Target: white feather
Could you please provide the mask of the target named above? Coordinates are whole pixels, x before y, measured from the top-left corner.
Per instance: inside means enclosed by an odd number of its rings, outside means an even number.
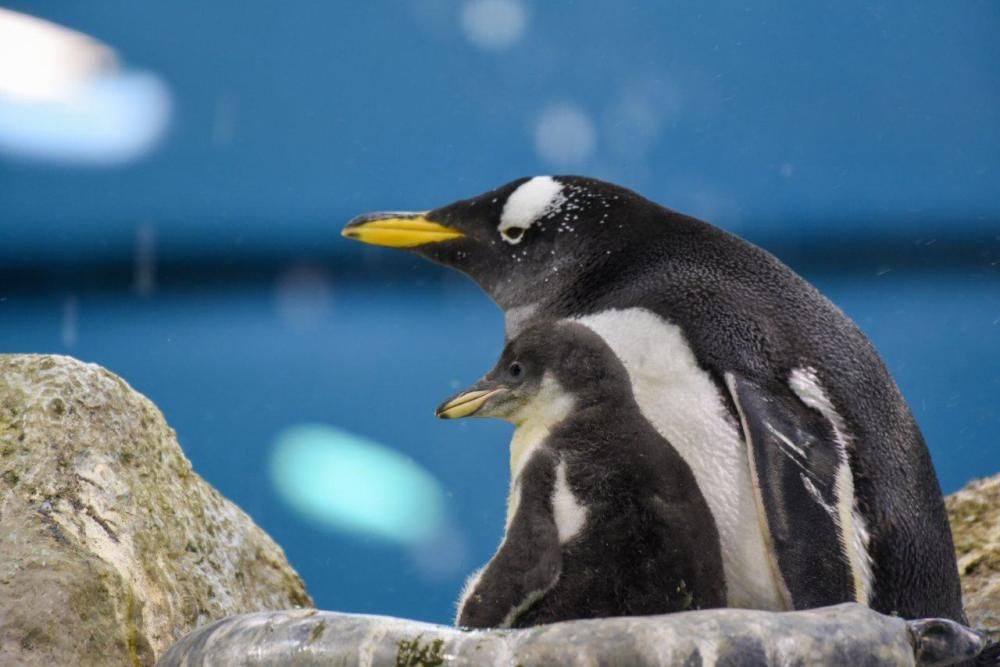
[[[538,391],[529,403],[512,415],[510,419],[517,427],[513,435],[510,447],[511,451],[510,463],[512,480],[518,477],[530,456],[546,439],[554,426],[563,420],[571,413],[575,402],[573,396],[564,389],[550,372],[544,374]]]
[[[558,209],[566,200],[563,190],[563,185],[549,176],[539,176],[528,180],[511,193],[504,205],[501,215],[498,230],[505,241],[513,245],[519,244],[523,236],[514,237],[503,233],[512,228],[527,229],[539,219]]]
[[[720,538],[728,593],[728,606],[779,610],[787,607],[773,570],[765,538],[755,504],[746,448],[716,386],[707,372],[700,367],[680,328],[646,309],[633,308],[622,310],[610,310],[582,317],[578,321],[593,330],[605,340],[627,369],[636,399],[644,416],[684,459],[692,471],[714,517]]]
[[[853,475],[848,457],[849,437],[842,420],[818,380],[815,369],[809,368],[797,368],[790,373],[789,385],[803,403],[819,412],[831,425],[839,458],[839,463],[835,479],[836,507],[823,506],[829,511],[839,529],[839,540],[844,554],[850,565],[856,593],[856,601],[866,605],[870,599],[873,580],[872,561],[868,547],[870,540],[865,521],[858,510],[854,493]]]
[[[554,587],[559,578],[550,583],[550,585],[543,589],[529,592],[521,602],[509,611],[499,626],[502,628],[508,628],[514,623],[518,616],[543,597]]]
[[[797,454],[802,460],[806,459],[806,455],[804,450],[792,442],[790,438],[776,429],[770,422],[764,422],[765,425],[769,432],[777,438],[789,449]]]
[[[564,544],[574,538],[582,529],[586,523],[587,511],[586,507],[582,505],[573,493],[568,482],[565,461],[560,461],[556,469],[556,478],[551,501],[560,544]]]

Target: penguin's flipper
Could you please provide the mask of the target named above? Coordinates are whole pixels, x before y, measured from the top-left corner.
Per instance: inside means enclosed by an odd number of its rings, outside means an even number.
[[[551,453],[541,450],[533,454],[519,477],[521,499],[500,548],[479,576],[471,591],[462,601],[457,620],[458,626],[474,628],[513,627],[520,616],[555,586],[561,571],[562,555],[557,527],[550,500],[555,483],[556,459]]]
[[[848,522],[852,521],[853,483],[845,495],[844,475],[851,479],[848,457],[835,425],[817,410],[804,403],[793,391],[771,392],[734,373],[726,373],[725,380],[741,420],[759,514],[767,524],[762,527],[770,542],[772,562],[791,608],[804,609],[851,601],[867,602],[864,592],[856,595],[856,589],[867,586],[855,576],[858,566],[851,558],[864,556],[847,551],[855,547],[853,535],[844,535],[844,511]]]

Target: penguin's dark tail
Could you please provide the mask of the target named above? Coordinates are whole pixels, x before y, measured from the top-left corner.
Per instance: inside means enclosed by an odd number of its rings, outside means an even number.
[[[994,641],[987,644],[976,658],[974,664],[977,667],[1000,667],[1000,641]]]
[[[907,621],[917,665],[928,667],[943,667],[947,665],[958,667],[1000,667],[1000,643],[987,641],[985,635],[963,624],[943,618],[933,618]]]

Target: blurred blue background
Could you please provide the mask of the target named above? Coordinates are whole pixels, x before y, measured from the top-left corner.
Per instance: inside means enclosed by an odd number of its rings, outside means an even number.
[[[118,53],[116,67],[96,67],[66,96],[33,97],[0,77],[0,352],[60,352],[108,366],[161,406],[197,471],[246,510],[282,545],[320,607],[448,622],[464,577],[492,555],[502,531],[510,427],[487,421],[437,422],[431,413],[440,400],[489,369],[503,341],[500,312],[470,281],[404,254],[344,241],[338,231],[347,218],[366,210],[429,208],[479,193],[521,175],[577,172],[616,181],[676,209],[708,219],[769,249],[820,287],[872,336],[924,428],[945,492],[1000,469],[1000,44],[1000,5],[994,2],[772,2],[750,7],[727,2],[442,0],[358,3],[122,2],[5,2],[6,7],[89,34]],[[14,62],[16,74],[36,61]]]

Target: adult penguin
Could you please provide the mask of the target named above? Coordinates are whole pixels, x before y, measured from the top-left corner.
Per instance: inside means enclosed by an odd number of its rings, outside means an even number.
[[[713,514],[720,538],[729,606],[768,609],[802,609],[854,600],[906,618],[943,617],[964,621],[952,539],[941,493],[924,440],[901,394],[870,342],[851,320],[807,282],[767,252],[709,224],[658,205],[625,188],[586,177],[542,176],[520,179],[476,197],[422,213],[375,213],[354,218],[343,231],[345,237],[376,245],[405,249],[470,275],[504,311],[508,339],[533,320],[573,318],[599,334],[623,362],[642,414],[688,463]]]

